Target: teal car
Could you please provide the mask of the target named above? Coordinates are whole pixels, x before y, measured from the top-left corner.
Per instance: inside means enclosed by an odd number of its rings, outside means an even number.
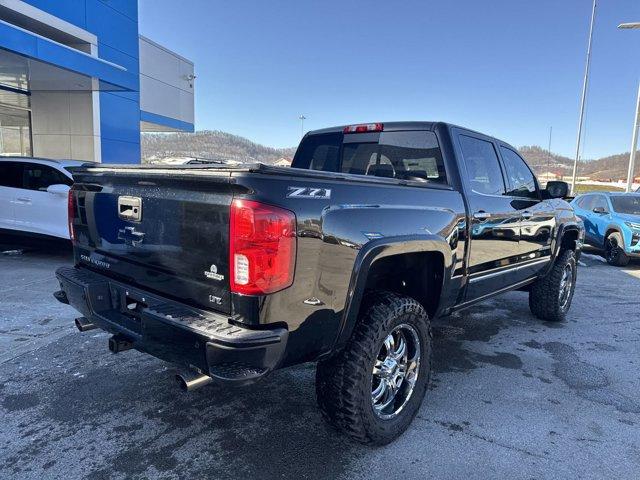
[[[621,266],[627,265],[632,258],[640,258],[640,193],[625,193],[599,192],[579,195],[571,203],[577,216],[583,220],[585,228],[585,243],[604,251],[607,262],[612,265]]]

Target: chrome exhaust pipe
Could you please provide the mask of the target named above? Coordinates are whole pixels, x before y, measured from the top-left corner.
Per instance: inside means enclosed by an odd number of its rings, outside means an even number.
[[[75,325],[80,332],[84,332],[92,330],[97,328],[99,327],[90,321],[85,317],[80,317],[75,319]]]
[[[212,382],[213,380],[210,376],[190,371],[186,371],[184,372],[180,372],[176,374],[175,378],[180,388],[184,391],[190,392],[199,388]]]

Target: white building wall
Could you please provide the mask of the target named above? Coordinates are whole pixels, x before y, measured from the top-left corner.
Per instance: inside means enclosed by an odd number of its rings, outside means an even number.
[[[193,124],[194,120],[194,64],[188,60],[144,37],[140,37],[139,41],[140,55],[140,98],[141,110]]]
[[[94,100],[92,92],[60,91],[33,91],[31,97],[33,154],[35,156],[57,159],[69,159],[93,161],[100,161],[96,154],[96,145],[100,146],[99,130],[94,132]]]

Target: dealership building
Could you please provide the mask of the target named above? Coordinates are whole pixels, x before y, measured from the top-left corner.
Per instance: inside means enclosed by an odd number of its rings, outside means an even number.
[[[140,163],[140,132],[194,131],[194,66],[192,62],[151,40],[139,35],[137,0],[0,0],[0,155],[32,156],[59,159],[72,159],[113,163]]]

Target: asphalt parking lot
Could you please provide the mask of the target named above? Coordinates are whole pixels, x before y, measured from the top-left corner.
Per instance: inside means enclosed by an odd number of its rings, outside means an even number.
[[[71,261],[68,253],[28,251],[20,255],[0,255],[0,478],[40,479],[45,478],[406,478],[637,478],[640,467],[640,263],[622,269],[610,267],[594,256],[585,256],[579,272],[578,286],[568,321],[560,325],[540,322],[530,315],[525,294],[517,291],[435,324],[435,373],[423,407],[409,431],[393,444],[382,448],[368,448],[350,443],[325,426],[315,406],[312,364],[282,371],[249,389],[226,389],[210,385],[188,395],[175,388],[171,365],[131,350],[114,356],[107,349],[107,334],[93,331],[80,335],[73,325],[74,311],[51,298],[56,286],[53,270]]]

